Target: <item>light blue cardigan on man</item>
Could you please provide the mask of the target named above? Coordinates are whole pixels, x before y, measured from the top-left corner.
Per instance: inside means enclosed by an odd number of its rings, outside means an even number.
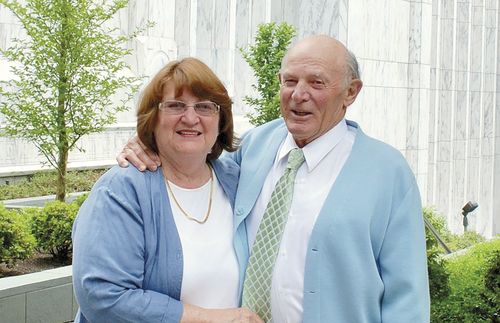
[[[81,307],[74,322],[179,322],[182,314],[182,305],[179,300],[181,291],[183,267],[183,257],[181,245],[172,214],[161,169],[154,172],[140,172],[135,167],[121,168],[116,166],[104,175],[95,185],[86,202],[82,205],[73,228],[73,282],[77,299]],[[212,164],[219,182],[233,204],[238,180],[238,166],[231,160],[215,160]],[[234,239],[241,247],[246,245],[246,235],[242,236],[237,234]],[[240,272],[244,272],[246,262],[240,264]],[[240,288],[244,276],[240,275]]]
[[[348,125],[356,130],[356,138],[350,155],[329,194],[316,221],[308,246],[305,268],[303,323],[328,323],[332,322],[347,323],[429,323],[429,297],[424,228],[419,191],[413,175],[404,158],[397,150],[364,134],[356,123],[348,121]],[[282,142],[288,133],[283,120],[279,119],[252,130],[243,138],[241,148],[232,156],[240,166],[240,179],[235,204],[235,223],[239,237],[246,235],[245,221],[256,201]],[[236,240],[236,248],[240,263],[247,262],[249,250],[243,240]]]

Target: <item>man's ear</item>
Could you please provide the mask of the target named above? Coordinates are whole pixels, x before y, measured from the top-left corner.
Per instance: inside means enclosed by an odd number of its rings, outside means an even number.
[[[352,79],[350,83],[348,88],[347,89],[347,95],[344,101],[344,106],[347,107],[351,105],[355,100],[361,89],[363,85],[363,82],[359,79]]]

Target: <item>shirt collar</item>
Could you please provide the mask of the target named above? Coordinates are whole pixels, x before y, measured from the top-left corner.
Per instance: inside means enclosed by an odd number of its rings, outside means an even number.
[[[327,132],[302,148],[308,169],[310,173],[330,151],[343,139],[348,132],[348,127],[345,119],[342,119],[339,123]],[[277,162],[281,162],[288,154],[293,149],[298,148],[298,147],[289,131],[278,153]]]

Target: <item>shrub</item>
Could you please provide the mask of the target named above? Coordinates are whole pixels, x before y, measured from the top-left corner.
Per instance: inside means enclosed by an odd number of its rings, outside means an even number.
[[[41,251],[50,253],[55,258],[62,261],[70,258],[72,249],[71,232],[73,223],[79,208],[78,202],[70,204],[58,201],[47,202],[44,207],[38,210],[32,209],[33,214],[32,219],[32,232],[37,240],[37,246]]]
[[[449,296],[450,292],[449,279],[449,275],[445,268],[446,262],[439,254],[436,249],[427,250],[427,260],[429,280],[429,285],[431,301],[432,302],[438,301],[444,299]]]
[[[464,254],[450,258],[446,264],[446,268],[450,276],[450,293],[449,297],[433,303],[431,309],[431,321],[440,323],[453,322],[468,322],[472,323],[487,322],[498,322],[498,302],[492,302],[488,297],[492,295],[485,284],[489,279],[489,274],[492,266],[493,260],[500,249],[500,239],[496,239],[479,244],[472,247]]]
[[[291,41],[295,34],[295,28],[285,22],[278,24],[272,22],[259,25],[257,34],[255,38],[255,44],[249,47],[249,49],[240,49],[243,57],[252,69],[257,80],[257,85],[251,85],[258,92],[259,97],[255,98],[247,96],[244,97],[244,101],[255,108],[255,113],[247,115],[253,125],[260,125],[280,117],[279,100],[279,86],[278,73],[281,66],[281,61]]]
[[[426,226],[427,266],[428,264],[429,285],[431,301],[432,303],[445,298],[450,294],[449,279],[449,275],[445,269],[446,261],[440,256],[438,242],[436,238]],[[446,227],[445,219],[438,214],[431,208],[423,208],[423,214],[424,216],[442,238],[448,234]]]
[[[491,319],[492,322],[500,323],[500,249],[495,251],[489,262],[488,269],[485,276],[485,290],[481,296],[482,300],[487,304],[486,310],[481,312],[482,315]]]
[[[487,272],[485,276],[485,285],[486,289],[494,293],[498,296],[496,297],[500,296],[500,250],[496,250],[490,262],[489,270]]]
[[[460,235],[454,234],[450,234],[448,238],[447,245],[453,250],[459,250],[464,249],[485,241],[485,238],[476,232],[472,231],[467,231]]]
[[[16,261],[25,259],[31,256],[35,246],[35,239],[31,233],[27,222],[18,211],[10,211],[0,204],[0,263],[4,263],[9,267],[14,265]]]
[[[423,215],[425,219],[429,222],[443,240],[448,240],[451,233],[446,227],[446,222],[445,218],[438,213],[433,209],[426,206],[423,210]],[[433,234],[427,226],[426,228],[426,241],[427,249],[431,249],[435,248],[444,251],[438,243],[437,239]]]
[[[424,216],[436,230],[449,249],[453,251],[464,249],[485,241],[485,238],[473,231],[468,231],[462,234],[455,234],[448,230],[446,226],[446,219],[432,208],[427,207],[423,209]],[[426,236],[427,248],[436,248],[442,252],[444,252],[444,248],[439,245],[434,235],[428,230],[426,230]]]
[[[73,204],[79,209],[83,203],[87,198],[89,194],[90,193],[86,193],[81,195],[80,195],[71,203]]]

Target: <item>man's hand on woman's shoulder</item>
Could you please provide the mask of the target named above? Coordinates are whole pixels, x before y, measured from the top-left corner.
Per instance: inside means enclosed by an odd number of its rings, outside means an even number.
[[[154,152],[148,149],[140,140],[137,135],[136,135],[129,139],[125,146],[116,158],[117,162],[120,167],[128,167],[130,163],[135,167],[141,171],[145,171],[147,169],[154,172],[161,163],[159,156]]]

